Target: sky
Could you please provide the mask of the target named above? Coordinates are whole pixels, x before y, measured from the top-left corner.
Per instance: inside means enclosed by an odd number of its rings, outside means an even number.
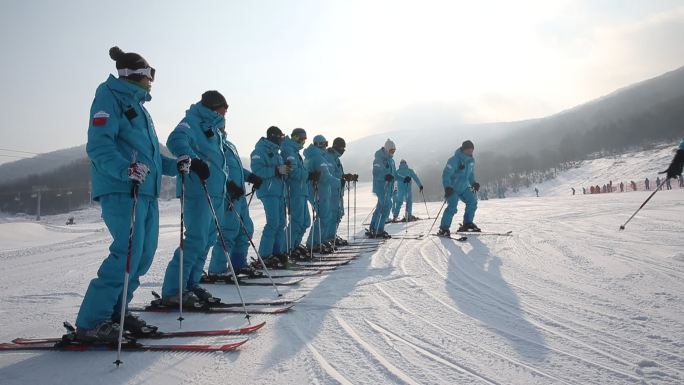
[[[684,1],[644,0],[509,1],[505,0],[459,1],[342,0],[158,1],[56,1],[4,0],[0,6],[0,138],[0,162],[85,143],[90,108],[96,87],[115,71],[115,63],[108,57],[108,49],[116,44],[125,51],[140,53],[157,70],[149,108],[161,143],[205,90],[216,89],[225,95],[231,107],[226,117],[229,136],[245,157],[268,127],[275,124],[288,134],[295,126],[307,129],[310,138],[317,134],[354,140],[371,134],[403,129],[425,130],[427,136],[431,127],[469,123],[523,120],[550,115],[684,65]]]

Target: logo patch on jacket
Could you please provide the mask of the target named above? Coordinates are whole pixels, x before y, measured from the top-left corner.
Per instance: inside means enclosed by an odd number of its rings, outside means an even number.
[[[107,121],[110,116],[110,114],[104,111],[99,111],[93,115],[92,125],[95,126],[103,126],[107,124]]]

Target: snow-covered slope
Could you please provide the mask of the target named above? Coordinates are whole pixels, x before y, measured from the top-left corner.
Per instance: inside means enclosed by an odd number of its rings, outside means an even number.
[[[464,243],[430,237],[422,240],[389,240],[377,252],[364,254],[358,260],[329,274],[306,279],[300,286],[282,289],[285,296],[307,294],[289,314],[253,317],[255,322],[264,320],[268,324],[238,351],[224,354],[160,353],[123,353],[124,366],[114,368],[115,352],[63,353],[0,352],[0,384],[49,384],[95,385],[128,384],[529,384],[678,384],[684,383],[684,252],[683,231],[684,189],[658,194],[623,233],[616,229],[645,198],[646,192],[481,201],[476,223],[487,230],[514,230],[513,237],[472,236]],[[95,208],[77,213],[77,227],[61,226],[67,216],[48,217],[42,224],[16,223],[2,225],[0,244],[0,342],[20,336],[28,337],[61,335],[61,321],[73,320],[87,285],[107,253],[109,234],[100,230],[99,211]],[[150,290],[159,290],[165,268],[178,240],[178,204],[174,201],[161,203],[162,223],[157,257],[132,303],[150,301]],[[186,315],[183,330],[238,326],[245,322],[241,315]],[[428,231],[431,219],[409,224],[389,224],[389,232],[416,234]],[[366,184],[358,193],[358,228],[374,204]],[[145,314],[145,318],[167,330],[177,330],[176,314]],[[244,288],[248,300],[272,298],[271,288]],[[235,288],[217,285],[209,290],[228,301],[236,299]],[[263,211],[253,203],[256,228],[264,226]],[[183,342],[219,342],[235,337],[191,338]],[[35,231],[35,242],[27,243],[26,228]],[[425,218],[424,206],[416,205],[415,214]],[[439,209],[439,202],[428,205],[433,216]]]
[[[589,189],[590,186],[602,186],[612,181],[615,190],[621,181],[627,186],[632,180],[639,184],[639,189],[643,188],[644,180],[648,177],[654,187],[657,176],[662,179],[663,175],[658,175],[669,166],[678,143],[672,143],[648,150],[629,153],[607,158],[600,158],[581,162],[579,167],[558,173],[556,178],[526,189],[522,189],[517,193],[510,193],[509,196],[526,196],[530,197],[535,195],[534,188],[537,187],[543,196],[564,196],[571,195],[571,187],[575,188],[578,194],[582,194],[582,187]],[[677,182],[672,182],[674,187]]]

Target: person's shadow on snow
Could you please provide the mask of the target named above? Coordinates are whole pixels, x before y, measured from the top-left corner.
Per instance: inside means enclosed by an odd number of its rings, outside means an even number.
[[[502,277],[500,269],[502,262],[477,236],[470,236],[468,241],[473,248],[465,254],[461,248],[453,248],[453,240],[447,239],[440,239],[445,247],[448,258],[448,269],[446,286],[449,294],[457,307],[464,313],[480,321],[486,328],[504,338],[520,357],[530,360],[541,361],[545,358],[548,351],[544,338],[538,329],[526,319],[521,308],[520,300],[514,290]],[[507,349],[501,349],[502,354]]]

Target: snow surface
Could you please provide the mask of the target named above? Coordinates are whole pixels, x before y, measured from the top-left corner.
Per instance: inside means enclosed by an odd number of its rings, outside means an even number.
[[[647,176],[650,180],[653,189],[657,177],[664,178],[658,174],[668,167],[674,155],[674,151],[679,143],[671,143],[647,150],[622,154],[612,157],[583,161],[580,167],[560,172],[556,178],[522,189],[517,193],[507,193],[508,197],[521,196],[531,197],[535,195],[534,188],[538,188],[541,196],[567,196],[572,194],[571,187],[575,188],[577,194],[582,194],[582,186],[589,190],[590,186],[602,186],[612,181],[614,189],[618,189],[619,182],[624,182],[626,190],[631,180],[637,182],[639,190],[644,188],[644,181]],[[679,183],[672,180],[673,189]]]
[[[431,237],[421,240],[390,240],[379,249],[329,274],[305,279],[299,287],[281,288],[285,296],[307,295],[290,313],[277,316],[253,316],[253,322],[266,321],[266,326],[237,351],[223,354],[123,352],[123,367],[114,367],[115,352],[0,352],[0,384],[50,384],[93,385],[134,384],[644,384],[684,384],[684,248],[682,214],[684,207],[684,189],[659,193],[622,233],[616,229],[648,195],[644,192],[481,201],[476,222],[486,230],[514,230],[513,237],[472,236],[464,243]],[[96,208],[76,212],[78,227],[63,226],[67,215],[48,217],[41,223],[5,223],[0,229],[0,342],[18,337],[61,336],[61,321],[74,319],[89,280],[93,278],[110,243]],[[178,241],[178,203],[161,201],[162,222],[157,257],[132,303],[140,304],[151,300],[150,290],[159,290],[166,265]],[[183,330],[234,327],[244,324],[243,316],[186,314]],[[358,193],[357,231],[374,204],[367,184]],[[433,220],[388,225],[389,232],[416,234],[428,231]],[[144,314],[145,318],[165,330],[178,330],[177,314]],[[270,287],[242,287],[248,301],[274,297]],[[237,300],[234,287],[208,286],[214,294],[226,300]],[[213,342],[234,340],[239,337],[181,338],[173,342]],[[258,230],[264,224],[264,216],[258,204],[252,212]],[[415,214],[425,218],[423,203],[415,203]],[[439,209],[440,203],[428,204],[433,216]],[[28,244],[27,230],[35,234],[36,242]],[[346,219],[341,231],[346,236]]]

